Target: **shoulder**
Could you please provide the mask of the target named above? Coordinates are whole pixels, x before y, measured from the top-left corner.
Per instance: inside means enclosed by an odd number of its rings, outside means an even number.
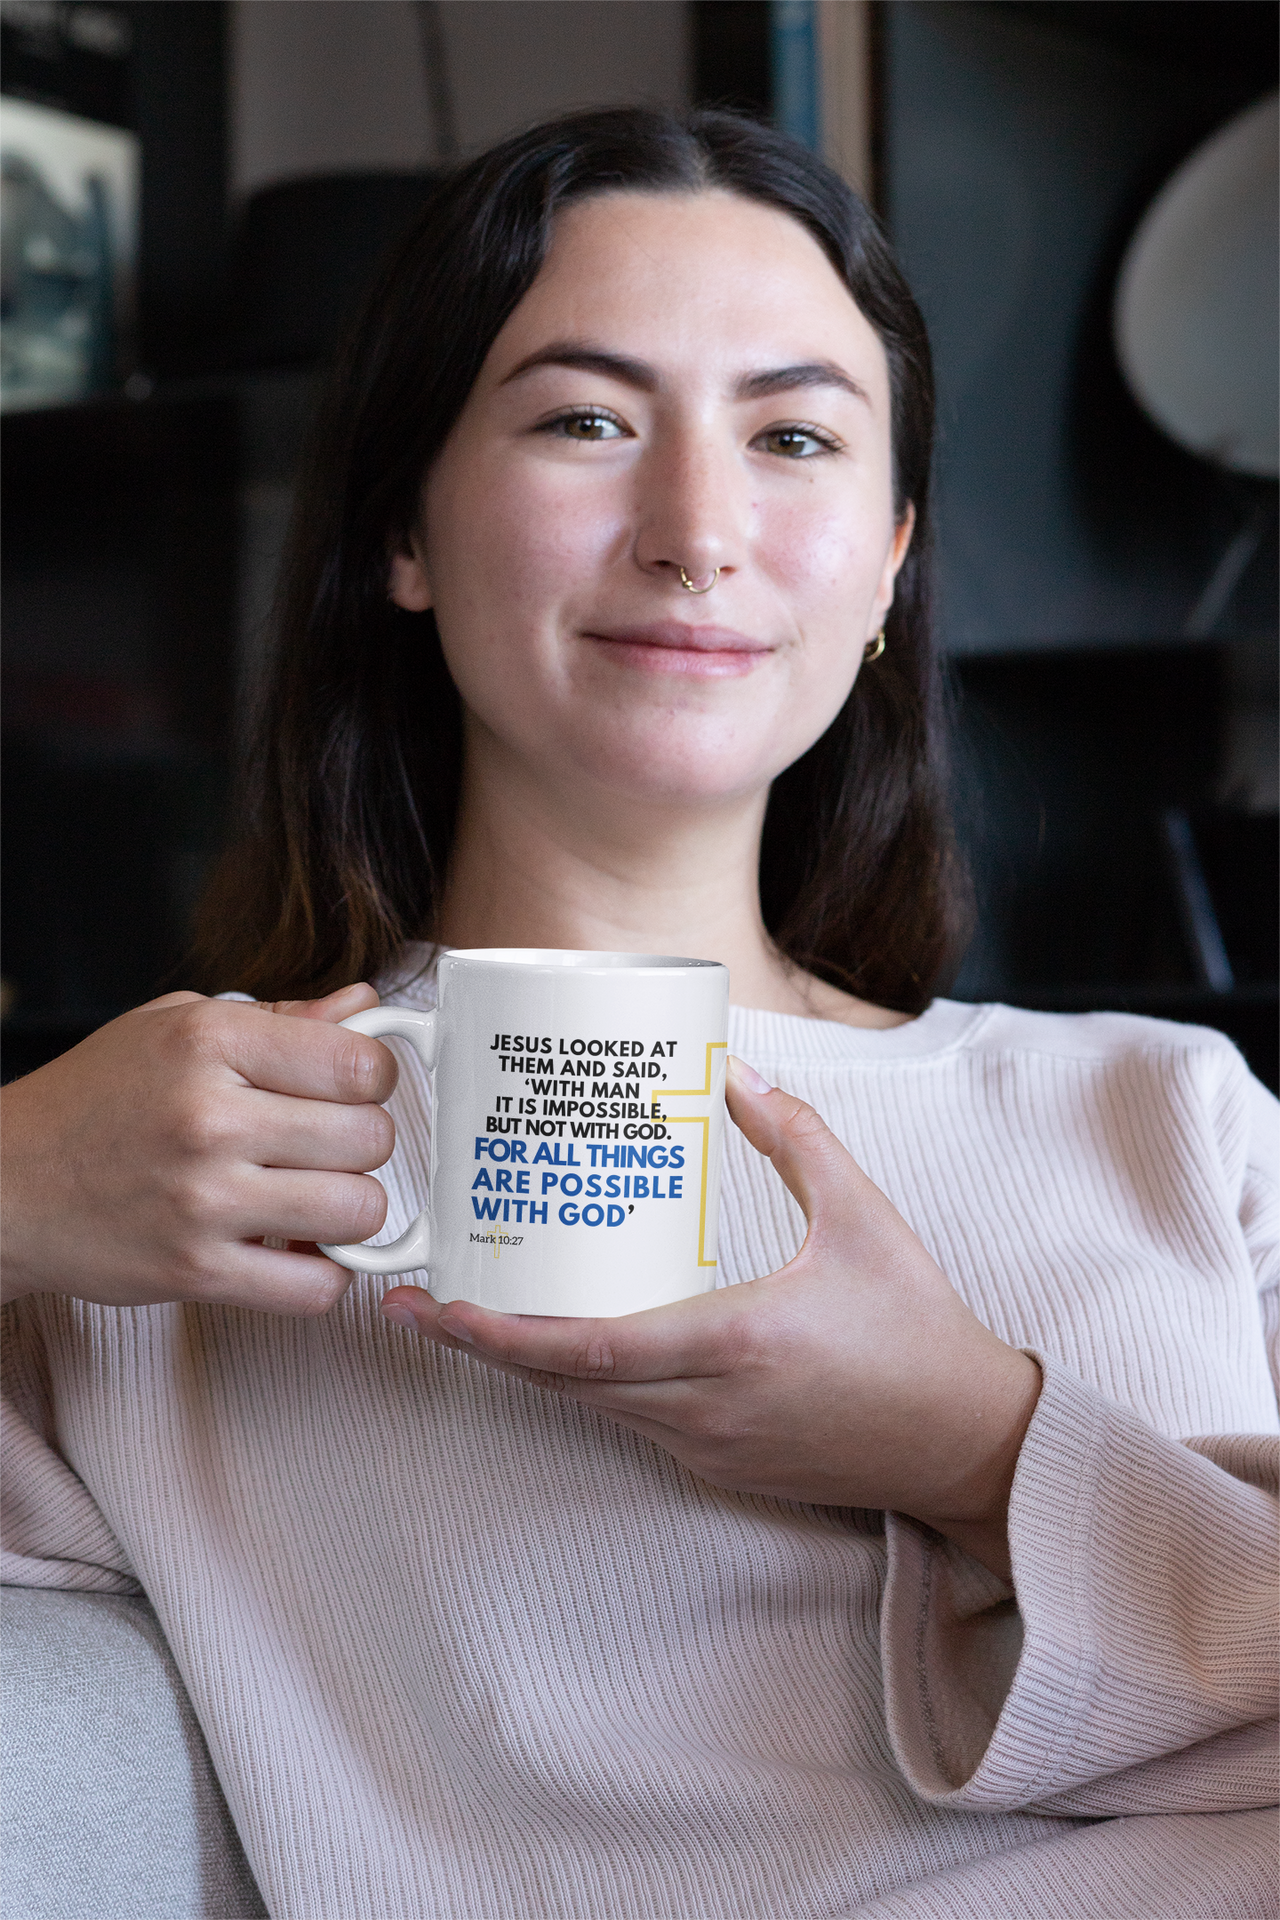
[[[869,1069],[919,1072],[937,1069],[950,1074],[958,1060],[1041,1074],[1054,1061],[1107,1071],[1122,1070],[1160,1077],[1190,1071],[1245,1082],[1253,1080],[1240,1054],[1225,1035],[1213,1029],[1122,1013],[1053,1014],[999,1003],[973,1003],[935,998],[920,1016],[880,1029],[851,1023],[730,1007],[731,1046],[746,1058],[801,1068],[845,1069],[855,1077]]]
[[[982,1016],[969,1025],[963,1043],[968,1051],[981,1054],[1070,1062],[1162,1082],[1196,1082],[1207,1095],[1218,1088],[1262,1110],[1280,1111],[1274,1096],[1256,1080],[1235,1044],[1221,1031],[1208,1027],[1121,1012],[1049,1013],[996,1003],[974,1010]]]
[[[1224,1072],[1249,1072],[1236,1047],[1224,1033],[1211,1028],[1121,1012],[1053,1013],[994,1003],[974,1010],[983,1016],[972,1023],[965,1038],[968,1046],[976,1051],[1025,1053],[1102,1064],[1148,1061],[1157,1069],[1176,1062],[1211,1062]]]
[[[1254,1076],[1233,1042],[1223,1032],[1207,1027],[1123,1013],[1060,1014],[993,1004],[970,1027],[965,1042],[972,1053],[1010,1061],[1023,1060],[1031,1073],[1038,1063],[1073,1063],[1107,1081],[1126,1084],[1148,1108],[1200,1111],[1221,1143],[1227,1158],[1274,1181],[1280,1157],[1280,1101]]]

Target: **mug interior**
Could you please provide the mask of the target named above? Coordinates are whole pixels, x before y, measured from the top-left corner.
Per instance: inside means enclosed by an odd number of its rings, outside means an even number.
[[[591,972],[604,972],[616,970],[651,971],[686,969],[719,968],[721,963],[685,957],[586,950],[481,948],[477,949],[447,949],[440,958],[501,967],[521,967]]]

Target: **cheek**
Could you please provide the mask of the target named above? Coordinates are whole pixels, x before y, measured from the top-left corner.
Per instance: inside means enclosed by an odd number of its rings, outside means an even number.
[[[465,612],[469,620],[484,612],[484,625],[525,626],[531,618],[544,617],[575,589],[617,540],[618,516],[607,490],[572,485],[575,476],[516,459],[488,461],[456,476],[443,466],[433,478],[426,495],[428,568],[443,625]]]
[[[765,550],[760,556],[803,643],[792,652],[786,692],[775,708],[771,742],[787,764],[820,737],[843,706],[861,668],[868,616],[876,595],[892,533],[892,517],[878,488],[871,499],[842,489],[838,497],[816,500],[817,488],[782,504],[759,522]]]
[[[892,530],[889,518],[880,508],[846,496],[816,502],[806,489],[805,496],[774,505],[760,514],[761,561],[793,607],[809,638],[857,624],[876,592]]]
[[[564,659],[557,643],[572,604],[612,549],[617,532],[599,492],[565,485],[573,477],[521,462],[518,456],[451,468],[444,462],[433,475],[425,494],[426,560],[445,663],[466,706],[499,736],[523,737],[544,727],[564,696]]]

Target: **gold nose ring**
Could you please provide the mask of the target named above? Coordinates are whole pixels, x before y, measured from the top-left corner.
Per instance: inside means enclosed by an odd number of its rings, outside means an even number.
[[[721,570],[718,566],[713,572],[706,586],[696,586],[682,565],[679,569],[681,587],[690,592],[699,595],[707,594],[715,585]]]

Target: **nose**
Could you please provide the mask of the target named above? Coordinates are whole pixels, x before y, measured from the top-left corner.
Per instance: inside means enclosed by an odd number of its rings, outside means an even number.
[[[745,557],[748,503],[744,494],[745,478],[731,448],[718,446],[713,434],[692,429],[660,439],[649,449],[641,466],[635,560],[644,572],[680,590],[688,581],[695,592],[738,571]]]

